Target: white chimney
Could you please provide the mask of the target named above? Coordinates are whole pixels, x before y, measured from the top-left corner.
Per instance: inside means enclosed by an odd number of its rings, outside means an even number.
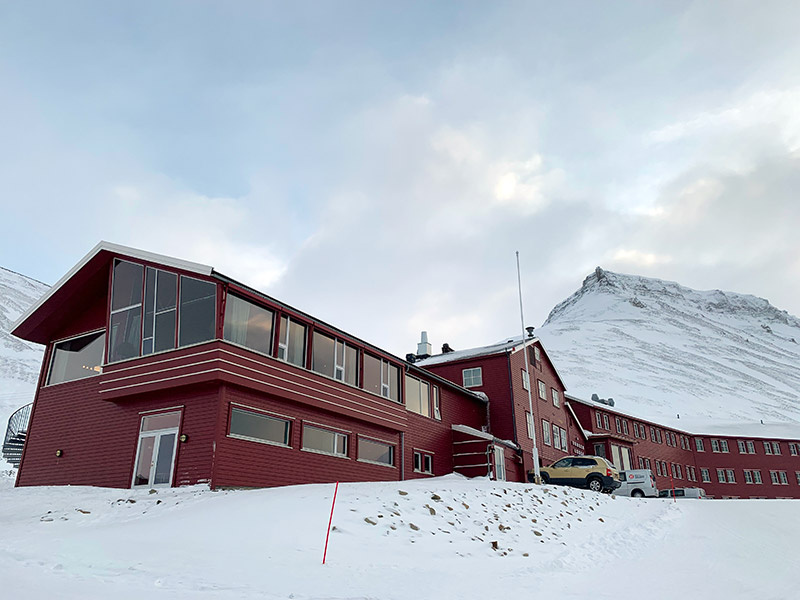
[[[419,357],[426,357],[430,356],[432,351],[432,347],[428,340],[427,332],[422,330],[421,335],[421,340],[418,344],[417,355]]]

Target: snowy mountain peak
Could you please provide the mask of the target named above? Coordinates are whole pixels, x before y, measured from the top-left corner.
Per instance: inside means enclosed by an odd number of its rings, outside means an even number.
[[[800,421],[800,319],[772,305],[768,300],[751,295],[718,290],[698,291],[671,281],[617,273],[598,267],[584,279],[580,288],[553,309],[542,327],[537,331],[566,381],[570,393],[588,399],[592,393],[616,398],[620,409],[645,418],[659,419],[685,417],[717,420]]]
[[[584,319],[586,306],[582,300],[590,295],[606,295],[608,300],[615,300],[620,303],[626,303],[638,309],[657,308],[668,305],[674,308],[680,306],[687,310],[706,313],[716,313],[729,316],[736,315],[763,321],[765,331],[773,322],[800,328],[800,320],[787,312],[774,307],[768,300],[751,295],[718,290],[700,291],[683,286],[676,282],[606,271],[599,266],[585,278],[580,289],[555,307],[546,320],[545,325],[578,317]],[[596,303],[595,308],[601,303]]]

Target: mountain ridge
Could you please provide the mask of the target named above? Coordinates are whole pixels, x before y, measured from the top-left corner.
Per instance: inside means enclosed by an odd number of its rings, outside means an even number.
[[[553,308],[543,326],[536,330],[565,380],[569,393],[588,400],[592,393],[615,398],[618,409],[653,420],[675,420],[678,416],[704,420],[720,420],[800,422],[800,319],[756,296],[719,290],[699,291],[671,281],[617,273],[598,267],[585,278],[580,288]]]

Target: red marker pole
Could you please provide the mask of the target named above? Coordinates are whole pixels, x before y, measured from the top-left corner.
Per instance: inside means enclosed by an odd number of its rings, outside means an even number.
[[[333,497],[331,510],[328,527],[326,536],[324,552],[322,562],[323,566],[326,561],[327,550],[330,532],[332,520],[338,488],[339,482],[337,481],[336,483]]]
[[[673,467],[674,466],[670,465],[670,477],[672,492],[673,497],[673,501],[676,502],[675,490],[673,477],[672,472]]]

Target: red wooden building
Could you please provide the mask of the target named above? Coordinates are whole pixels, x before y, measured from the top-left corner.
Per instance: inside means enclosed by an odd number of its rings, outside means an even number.
[[[486,397],[418,367],[225,276],[207,266],[101,242],[16,323],[13,335],[47,346],[16,485],[79,484],[118,487],[208,483],[212,486],[250,487],[338,481],[397,480],[446,474],[458,470],[467,475],[504,475],[494,469],[493,457],[515,452],[514,445],[488,435]]]
[[[592,453],[611,458],[619,468],[649,468],[655,475],[659,489],[668,489],[672,484],[676,487],[702,487],[711,498],[800,498],[800,427],[765,425],[761,424],[729,426],[740,431],[741,435],[703,433],[676,429],[626,414],[609,406],[568,396],[568,402],[589,434]]]
[[[526,481],[528,472],[533,468],[534,455],[533,450],[535,433],[540,465],[548,464],[566,455],[585,452],[588,438],[565,402],[565,385],[539,340],[532,336],[523,341],[513,339],[489,346],[459,351],[446,351],[441,354],[419,360],[417,364],[432,372],[472,390],[484,392],[489,398],[489,422],[491,431],[494,436],[512,441],[519,448],[506,468],[509,478],[518,481]]]

